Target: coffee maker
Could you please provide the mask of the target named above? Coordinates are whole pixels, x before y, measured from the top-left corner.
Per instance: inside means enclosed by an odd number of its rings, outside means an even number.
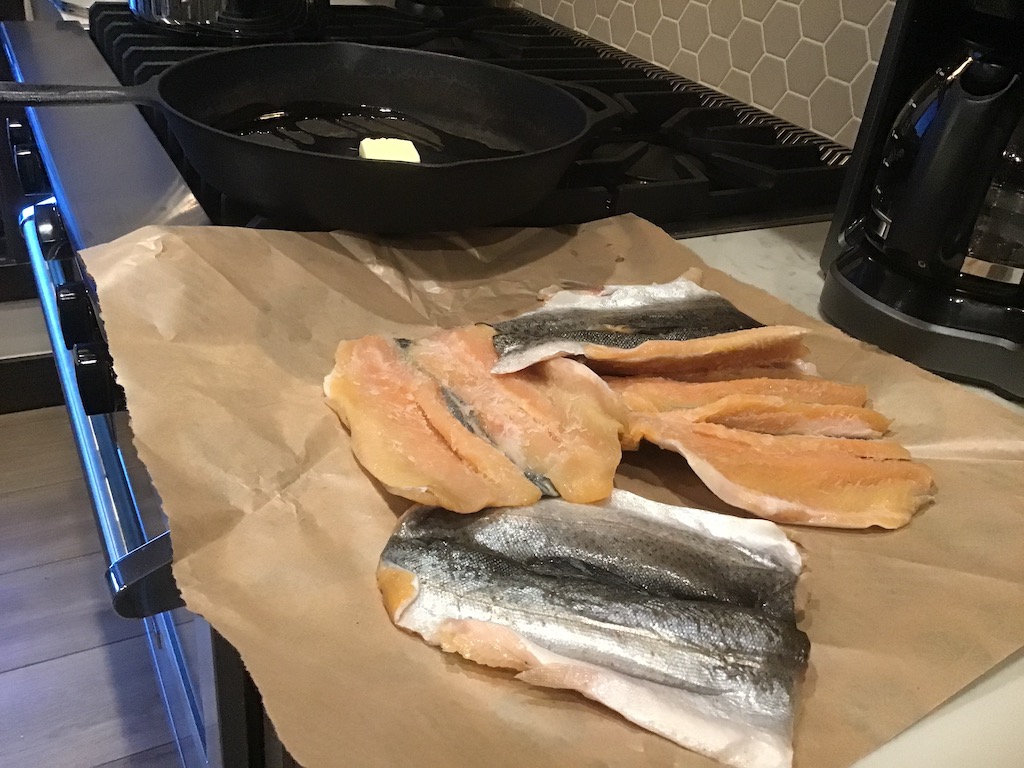
[[[819,308],[828,320],[845,331],[944,376],[985,386],[1015,398],[1024,398],[1024,0],[897,0],[846,178],[821,259],[825,280]]]

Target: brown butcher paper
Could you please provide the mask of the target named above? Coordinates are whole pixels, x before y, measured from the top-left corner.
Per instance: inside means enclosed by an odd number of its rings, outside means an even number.
[[[353,460],[345,431],[323,400],[321,385],[339,340],[375,333],[415,336],[435,327],[505,318],[538,306],[538,294],[548,288],[663,282],[702,264],[692,252],[644,220],[626,215],[570,229],[493,229],[464,235],[372,239],[341,233],[308,234],[212,227],[146,228],[82,254],[95,281],[117,376],[125,391],[137,448],[162,499],[174,543],[174,574],[189,608],[203,616],[238,649],[288,750],[305,767],[710,766],[714,763],[647,732],[574,693],[535,688],[435,649],[390,625],[373,578],[377,559],[406,501],[386,494]],[[894,436],[936,472],[938,499],[901,531],[846,531],[785,527],[806,555],[800,625],[813,642],[796,718],[796,765],[801,768],[845,766],[881,745],[1022,646],[1024,635],[1024,417],[856,341],[747,285],[705,268],[703,283],[761,322],[810,326],[810,357],[824,376],[867,385],[876,408],[894,419]],[[730,511],[703,487],[680,456],[648,447],[625,458],[616,483],[653,499]]]

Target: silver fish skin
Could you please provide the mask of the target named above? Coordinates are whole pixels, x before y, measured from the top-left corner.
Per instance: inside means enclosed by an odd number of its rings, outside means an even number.
[[[500,555],[528,566],[542,568],[549,560],[575,564],[581,573],[593,573],[608,581],[618,580],[637,586],[652,596],[725,602],[740,607],[762,610],[782,618],[793,618],[795,589],[800,565],[775,553],[720,536],[712,536],[697,526],[675,528],[667,533],[665,524],[602,505],[579,505],[557,500],[539,507],[491,509],[472,516],[454,516],[444,509],[423,507],[402,522],[400,535],[422,539],[440,539],[456,545]]]
[[[740,311],[722,296],[682,278],[673,282],[651,286],[609,286],[599,293],[564,291],[557,293],[541,308],[508,320],[492,324],[496,332],[493,343],[500,359],[494,369],[497,374],[513,372],[550,357],[581,354],[586,345],[631,349],[651,340],[691,340],[733,331],[762,327],[760,323]]]
[[[459,618],[494,623],[513,629],[521,636],[556,653],[637,678],[707,696],[716,714],[741,718],[764,727],[778,726],[789,718],[795,670],[807,660],[807,638],[790,623],[725,603],[653,597],[622,582],[581,575],[572,562],[549,561],[542,570],[523,566],[507,558],[482,551],[458,547],[441,540],[392,539],[381,557],[384,563],[416,573],[424,601],[440,600],[458,607]]]
[[[521,670],[519,678],[540,685],[575,689],[617,711],[638,725],[737,768],[788,768],[792,761],[792,724],[795,690],[809,654],[809,639],[796,625],[792,603],[801,561],[796,547],[775,524],[657,503],[618,489],[601,505],[571,505],[560,499],[543,499],[530,507],[491,509],[469,518],[432,507],[414,507],[405,514],[381,555],[378,579],[392,621],[432,643],[483,664]],[[739,604],[775,578],[780,584],[775,611]],[[715,585],[715,568],[729,573],[718,581]],[[688,593],[703,590],[697,600]]]

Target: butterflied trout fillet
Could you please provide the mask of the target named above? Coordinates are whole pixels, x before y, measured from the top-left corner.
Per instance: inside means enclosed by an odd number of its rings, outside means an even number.
[[[695,422],[704,422],[769,434],[794,434],[865,438],[880,437],[888,428],[892,421],[876,411],[862,407],[868,396],[863,386],[848,385],[821,379],[786,379],[762,377],[709,382],[693,382],[657,377],[607,376],[604,380],[621,395],[624,403],[631,411],[653,413],[680,410],[680,416]],[[626,437],[623,447],[635,449],[637,442]]]
[[[623,377],[608,376],[604,378],[611,388],[621,394],[629,409],[655,412],[704,406],[732,395],[772,396],[795,402],[862,407],[867,401],[867,389],[861,385],[850,385],[819,378],[781,378],[765,376],[761,370],[762,375],[718,381],[696,382],[654,377],[627,376]]]
[[[816,367],[811,363],[803,359],[760,366],[720,368],[683,373],[673,376],[672,380],[697,383],[718,383],[741,379],[767,378],[774,379],[791,379],[795,380],[810,379],[818,379]]]
[[[811,435],[856,438],[878,438],[888,430],[891,420],[874,410],[857,406],[801,402],[771,395],[731,394],[701,405],[684,405],[685,393],[673,398],[672,386],[632,387],[627,383],[617,385],[627,406],[631,411],[644,413],[673,412],[679,417],[697,423],[713,423],[737,429],[776,435]],[[624,443],[627,448],[636,446],[627,438]]]
[[[527,508],[487,510],[469,518],[435,508],[415,507],[403,517],[381,556],[377,579],[388,611],[395,624],[444,649],[485,665],[519,671],[518,678],[536,685],[575,690],[611,708],[633,722],[689,748],[739,768],[784,768],[792,762],[791,735],[794,691],[809,651],[807,637],[795,626],[793,600],[801,563],[796,548],[774,524],[659,504],[617,489],[605,503],[583,506],[547,498]]]
[[[637,443],[641,438],[685,456],[691,468],[716,496],[732,505],[776,522],[843,528],[864,528],[875,526],[891,529],[906,525],[915,513],[932,499],[934,491],[933,475],[926,466],[910,460],[908,451],[893,442],[790,435],[773,436],[688,420],[682,411],[656,414],[637,414],[631,424],[630,440]]]
[[[596,371],[636,374],[681,374],[724,367],[764,366],[797,360],[805,351],[801,339],[806,330],[787,326],[765,328],[716,293],[707,290],[684,278],[667,284],[643,286],[609,286],[599,292],[559,291],[541,308],[495,325],[494,346],[500,358],[493,370],[505,374],[553,357],[584,356]]]
[[[492,340],[493,331],[485,326],[468,326],[438,333],[413,343],[406,351],[409,358],[461,403],[484,435],[516,465],[550,495],[558,495],[570,501],[587,502],[602,500],[611,493],[614,474],[621,458],[620,437],[627,415],[619,397],[593,372],[572,360],[553,359],[508,376],[497,376],[490,371],[497,359]]]
[[[681,412],[692,421],[718,424],[728,427],[775,435],[809,435],[854,438],[878,438],[888,430],[891,420],[874,410],[855,406],[792,402],[779,397],[759,395],[730,395],[712,403]]]
[[[440,505],[458,512],[474,512],[486,506],[530,504],[540,498],[540,490],[498,449],[471,431],[454,415],[449,399],[435,381],[411,365],[394,340],[371,336],[339,344],[335,367],[323,382],[327,401],[350,430],[352,450],[359,462],[392,493],[415,501]]]

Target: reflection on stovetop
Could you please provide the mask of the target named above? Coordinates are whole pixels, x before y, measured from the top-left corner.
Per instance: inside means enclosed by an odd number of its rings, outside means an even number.
[[[586,102],[586,93],[572,87],[579,84],[612,96],[626,108],[623,118],[593,140],[567,172],[558,188],[533,211],[507,224],[542,226],[580,223],[622,213],[635,213],[680,236],[829,218],[837,199],[850,151],[829,140],[521,9],[428,4],[411,0],[399,0],[395,7],[331,6],[326,39],[429,50],[489,62],[558,81]],[[95,3],[90,10],[90,35],[122,84],[139,84],[178,62],[212,49],[209,43],[142,24],[134,18],[125,3]],[[141,109],[212,222],[227,225],[272,224],[208,186],[189,165],[158,111]]]

